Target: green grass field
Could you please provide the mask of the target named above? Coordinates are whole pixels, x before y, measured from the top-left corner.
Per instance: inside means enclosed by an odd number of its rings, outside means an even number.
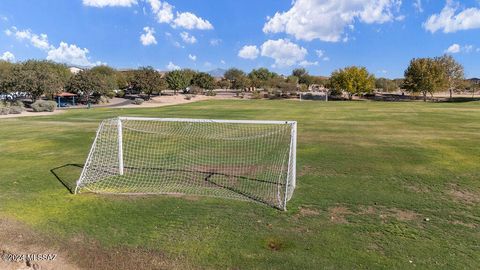
[[[108,109],[72,110],[58,116],[0,119],[0,219],[20,221],[40,234],[54,237],[57,246],[81,239],[83,245],[94,243],[108,252],[125,248],[129,250],[140,248],[164,260],[168,268],[243,269],[410,269],[480,269],[480,103],[420,103],[240,101],[208,101],[170,107],[143,109]],[[133,197],[89,194],[71,195],[50,170],[64,165],[84,163],[99,123],[102,119],[119,116],[177,117],[225,119],[298,120],[297,187],[286,213],[258,203],[211,198],[156,196]],[[68,185],[73,185],[80,173],[80,167],[67,166],[53,171]],[[92,265],[91,258],[83,258],[67,245],[64,252],[74,254],[69,260],[81,266]]]

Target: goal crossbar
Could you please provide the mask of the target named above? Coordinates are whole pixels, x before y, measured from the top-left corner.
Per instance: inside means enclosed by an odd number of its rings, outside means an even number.
[[[296,121],[282,121],[260,120],[230,120],[208,119],[200,119],[178,118],[157,118],[135,117],[118,117],[119,120],[126,120],[145,121],[149,121],[172,122],[180,122],[203,123],[219,123],[254,124],[285,124],[292,125],[296,124]]]
[[[75,189],[75,195],[84,191],[98,193],[123,194],[184,194],[227,198],[260,202],[284,210],[287,203],[291,198],[296,185],[296,149],[297,121],[228,120],[169,118],[121,117],[101,121],[84,167]]]

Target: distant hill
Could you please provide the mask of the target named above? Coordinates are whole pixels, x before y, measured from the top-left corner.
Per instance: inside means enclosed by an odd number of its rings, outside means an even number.
[[[214,77],[223,77],[226,71],[225,69],[218,68],[213,70],[212,70],[208,72],[207,73]]]
[[[468,79],[468,80],[477,84],[480,84],[480,78],[472,78]]]

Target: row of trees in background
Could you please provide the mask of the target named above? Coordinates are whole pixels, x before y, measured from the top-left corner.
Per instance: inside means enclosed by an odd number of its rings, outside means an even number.
[[[403,86],[406,90],[415,93],[422,93],[425,102],[427,98],[427,94],[433,95],[435,92],[442,91],[449,91],[450,95],[450,98],[452,98],[454,90],[473,86],[465,85],[464,70],[463,66],[456,61],[452,56],[448,55],[443,55],[445,56],[432,58],[419,58],[411,60],[410,64],[405,73],[405,78]]]
[[[450,91],[450,97],[456,89],[469,89],[475,91],[476,84],[469,85],[465,84],[463,67],[451,56],[445,55],[441,57],[412,59],[409,66],[405,72],[405,78],[392,80],[384,78],[377,78],[365,68],[353,66],[333,71],[329,78],[311,75],[303,68],[294,69],[289,76],[280,75],[265,68],[253,69],[250,73],[234,68],[227,70],[222,79],[216,79],[206,72],[198,72],[190,69],[174,70],[163,74],[150,67],[142,67],[135,70],[119,71],[107,66],[98,66],[72,74],[65,65],[48,61],[30,60],[19,63],[12,63],[0,61],[0,93],[17,92],[27,93],[34,101],[43,96],[52,99],[56,93],[66,91],[78,94],[85,100],[99,101],[104,97],[112,97],[120,91],[142,93],[148,100],[153,94],[158,94],[167,89],[177,91],[188,89],[194,93],[220,88],[225,89],[260,89],[290,93],[309,90],[313,84],[317,88],[328,89],[330,95],[340,95],[344,93],[351,99],[354,95],[365,95],[377,90],[384,92],[405,91],[416,94],[422,94],[425,101],[428,94],[432,95],[438,91]]]
[[[153,95],[168,89],[175,92],[188,89],[194,93],[202,92],[219,88],[224,89],[232,89],[261,88],[269,90],[279,90],[285,92],[293,92],[299,90],[306,91],[311,84],[320,84],[325,85],[326,79],[309,75],[305,69],[295,69],[290,76],[284,77],[265,68],[254,69],[248,74],[239,69],[233,68],[227,70],[223,78],[217,80],[208,73],[195,71],[190,69],[174,70],[163,74],[150,67],[142,67],[135,70],[119,71],[107,66],[99,66],[84,70],[74,74],[70,72],[67,66],[49,61],[30,60],[19,63],[0,62],[0,93],[18,92],[27,93],[34,101],[43,96],[52,99],[59,92],[66,91],[80,95],[85,100],[99,101],[104,97],[112,97],[120,91],[141,93],[148,99]]]

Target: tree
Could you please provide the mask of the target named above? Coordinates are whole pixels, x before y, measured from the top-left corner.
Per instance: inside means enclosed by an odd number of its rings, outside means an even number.
[[[163,78],[161,74],[151,67],[141,67],[133,73],[133,76],[131,81],[131,85],[133,89],[147,95],[147,99],[148,101],[153,93],[159,93],[167,88],[167,84],[165,79]]]
[[[305,68],[297,68],[292,71],[292,75],[297,77],[300,78],[306,75],[308,75],[308,73]]]
[[[16,78],[15,73],[18,69],[18,65],[10,62],[4,61],[0,61],[0,93],[8,93],[14,91],[17,82]]]
[[[468,90],[472,92],[472,99],[473,97],[474,99],[476,90],[480,89],[480,82],[479,82],[474,79],[470,79],[472,80],[464,80],[464,83],[463,83],[465,90]]]
[[[429,58],[419,58],[415,59],[412,59],[409,66],[405,72],[405,78],[403,87],[408,91],[415,93],[422,93],[425,103],[427,99],[427,94],[429,93],[433,96],[434,92],[442,88],[445,84],[445,73],[443,68],[439,61]]]
[[[192,84],[206,90],[211,90],[215,88],[215,79],[209,74],[204,72],[200,72],[196,74],[195,74],[192,80]]]
[[[315,82],[315,78],[313,76],[309,75],[308,71],[304,68],[297,68],[292,71],[292,75],[298,77],[298,83],[300,84],[304,84],[306,87],[307,88],[312,84]]]
[[[393,92],[397,90],[398,88],[398,87],[397,83],[393,80],[392,80],[385,78],[377,78],[375,82],[375,87],[376,89],[380,89],[384,92]]]
[[[166,76],[166,81],[170,89],[174,90],[175,95],[176,95],[178,90],[182,90],[185,89],[191,85],[191,80],[192,82],[193,75],[190,70],[175,70],[168,72]]]
[[[260,68],[258,69],[253,69],[248,75],[248,77],[254,87],[264,87],[266,86],[268,81],[273,78],[278,76],[275,72],[271,72],[266,68]]]
[[[104,65],[100,65],[92,68],[91,71],[96,74],[103,78],[109,89],[109,91],[112,91],[118,89],[117,77],[117,73],[116,70],[108,66]]]
[[[246,73],[241,70],[234,68],[230,68],[232,69],[227,70],[224,75],[225,79],[229,80],[231,84],[231,87],[235,89],[242,89],[248,86],[249,82],[246,77]]]
[[[118,87],[123,90],[128,89],[132,86],[131,83],[133,80],[136,70],[127,70],[125,71],[117,71],[116,74],[116,82]]]
[[[347,92],[350,101],[354,95],[364,94],[372,92],[375,86],[375,79],[374,75],[370,74],[365,67],[360,67],[352,66],[348,67],[334,71],[331,75],[330,82],[330,86],[335,92],[339,92],[343,91]]]
[[[459,63],[450,55],[443,55],[434,59],[439,62],[443,69],[445,80],[446,86],[448,90],[450,95],[451,100],[453,96],[453,91],[461,86],[463,82],[464,78],[464,70],[463,66]]]
[[[326,87],[328,84],[329,79],[325,77],[317,76],[311,76],[312,78],[312,84],[316,84],[320,86]]]
[[[79,72],[70,78],[66,85],[66,89],[70,92],[75,93],[81,96],[83,100],[89,103],[92,97],[95,96],[99,97],[106,94],[110,90],[105,78],[97,73],[90,70],[84,70]]]
[[[224,78],[218,81],[217,82],[217,87],[221,89],[228,89],[232,86],[231,85],[230,81]]]
[[[65,65],[43,60],[29,60],[21,64],[16,74],[17,78],[16,89],[18,91],[28,92],[31,96],[33,101],[35,101],[43,95],[45,95],[49,98],[52,99],[55,94],[62,91],[66,82],[67,82],[71,75],[71,73]]]

